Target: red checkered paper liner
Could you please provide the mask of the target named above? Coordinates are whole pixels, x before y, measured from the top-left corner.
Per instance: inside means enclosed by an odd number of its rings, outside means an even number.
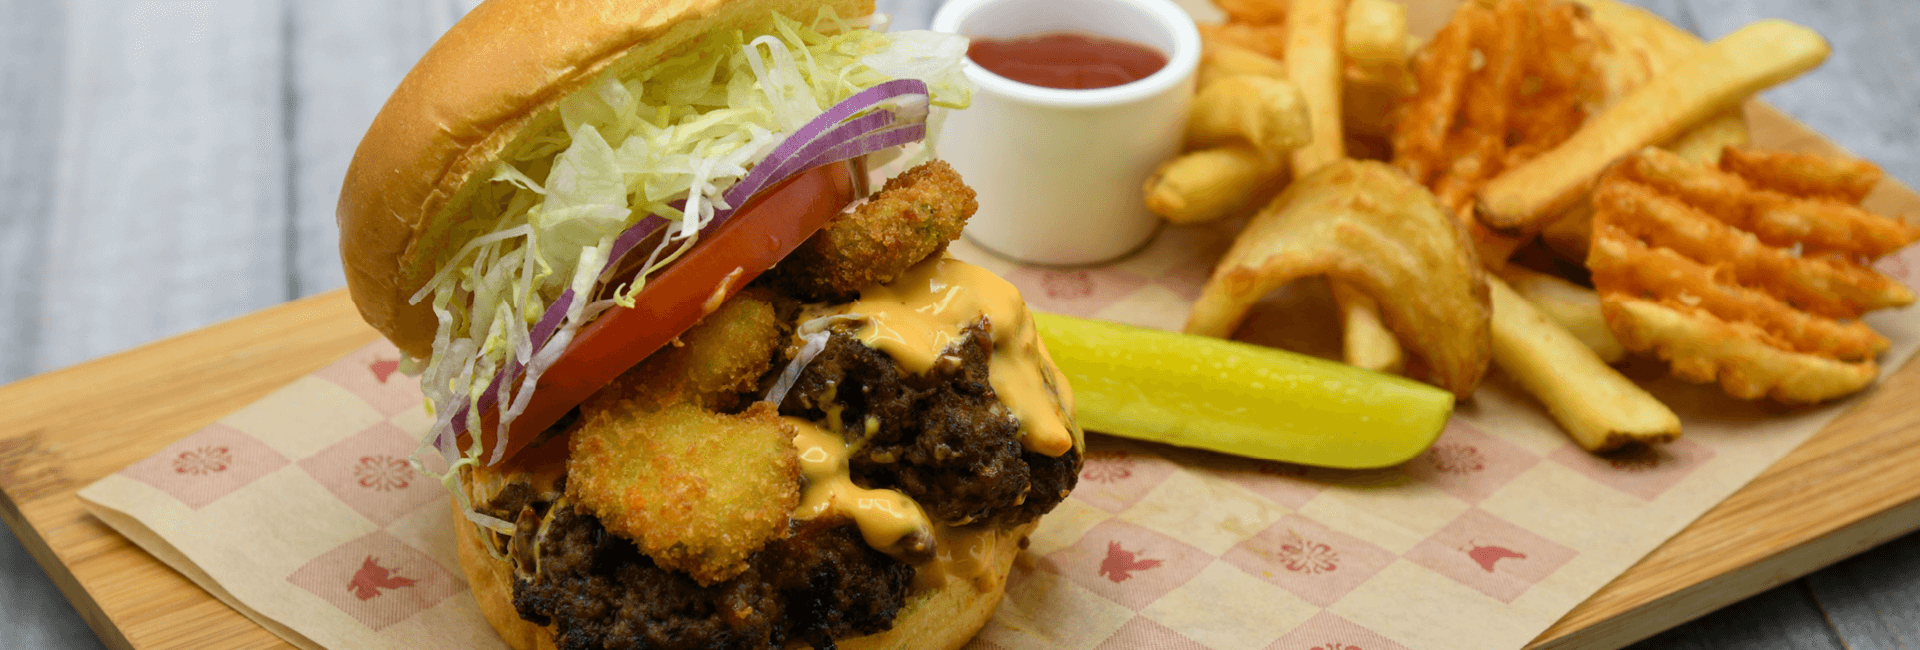
[[[1575,447],[1536,404],[1496,373],[1425,454],[1399,467],[1368,471],[1324,470],[1092,436],[1078,487],[1036,530],[996,617],[973,643],[976,648],[1190,648],[1300,650],[1481,650],[1522,647],[1558,618],[1829,422],[1847,403],[1789,413],[1728,399],[1715,388],[1653,378],[1647,386],[1683,416],[1686,437],[1642,456],[1599,459]],[[457,563],[447,493],[404,461],[430,424],[414,380],[396,373],[398,352],[385,342],[369,345],[83,490],[80,495],[102,519],[240,611],[303,648],[343,650],[504,647],[481,617]],[[999,260],[961,241],[952,252],[1009,278],[1036,309],[1176,329],[1231,234],[1221,228],[1169,228],[1144,252],[1113,266],[1080,270],[1035,269]],[[1324,290],[1307,281],[1262,303],[1244,333],[1300,348],[1326,347],[1334,327]],[[1868,318],[1894,344],[1885,367],[1896,368],[1920,346],[1920,310],[1909,308]],[[1919,247],[1882,260],[1881,270],[1920,285]]]

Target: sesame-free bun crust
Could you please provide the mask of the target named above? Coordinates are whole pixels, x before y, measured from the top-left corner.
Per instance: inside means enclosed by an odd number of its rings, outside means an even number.
[[[370,126],[347,171],[337,209],[341,251],[348,287],[363,317],[406,353],[423,358],[429,354],[436,324],[427,301],[411,306],[408,301],[434,274],[439,256],[463,243],[450,241],[450,227],[465,217],[465,205],[486,178],[493,161],[521,138],[551,124],[559,100],[611,68],[617,72],[643,67],[683,51],[705,35],[730,30],[765,31],[774,12],[810,21],[824,5],[849,18],[871,14],[872,0],[489,0],[476,7],[444,34],[408,73]]]
[[[1037,522],[1025,525],[1001,537],[994,556],[1001,559],[979,583],[953,579],[943,588],[913,594],[898,614],[891,629],[882,633],[836,641],[838,647],[847,650],[956,650],[965,645],[992,616],[1004,593],[1005,584],[1020,543],[1037,526]],[[551,626],[540,626],[520,618],[512,603],[512,570],[507,563],[493,558],[483,546],[475,527],[467,523],[454,503],[459,561],[485,618],[513,650],[556,650]]]

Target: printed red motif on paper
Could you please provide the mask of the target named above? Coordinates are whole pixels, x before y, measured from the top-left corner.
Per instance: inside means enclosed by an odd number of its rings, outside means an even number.
[[[1359,646],[1354,646],[1336,642],[1315,646],[1310,650],[1365,650]]]
[[[1479,472],[1486,468],[1486,460],[1476,447],[1462,444],[1442,444],[1434,447],[1428,457],[1435,469],[1441,472],[1456,475],[1464,475]]]
[[[1317,574],[1338,570],[1339,555],[1327,544],[1308,540],[1290,530],[1275,554],[1275,559],[1280,562],[1285,569],[1296,573]]]
[[[1086,271],[1047,271],[1042,277],[1043,286],[1048,298],[1068,300],[1084,298],[1093,294],[1095,287],[1091,274]]]
[[[172,462],[175,473],[196,475],[197,476],[224,472],[232,465],[233,459],[230,449],[226,446],[205,446],[181,452]]]
[[[412,469],[406,459],[383,455],[361,457],[354,470],[355,481],[362,487],[384,492],[408,487]]]
[[[347,585],[353,595],[361,601],[369,600],[381,594],[381,590],[391,590],[412,586],[417,582],[413,579],[399,576],[394,574],[393,570],[378,565],[373,556],[368,555]]]
[[[1510,558],[1519,559],[1525,559],[1527,555],[1502,547],[1489,545],[1482,546],[1470,543],[1472,549],[1466,552],[1470,558],[1482,567],[1486,572],[1493,572],[1497,561]]]
[[[1132,468],[1134,461],[1129,453],[1122,451],[1097,451],[1086,454],[1082,478],[1089,481],[1101,483],[1114,483],[1132,476]]]
[[[1117,584],[1131,578],[1131,572],[1148,570],[1160,566],[1163,562],[1158,559],[1146,559],[1138,558],[1136,552],[1124,550],[1117,541],[1109,541],[1107,554],[1096,573]]]
[[[378,359],[369,364],[369,369],[376,378],[382,383],[386,383],[392,374],[397,371],[399,364],[398,359]]]

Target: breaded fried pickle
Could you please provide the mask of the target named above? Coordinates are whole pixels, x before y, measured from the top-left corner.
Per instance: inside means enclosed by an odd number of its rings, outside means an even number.
[[[627,538],[662,567],[685,571],[701,584],[714,584],[744,571],[747,558],[771,540],[787,537],[789,516],[798,503],[799,466],[791,428],[780,421],[770,404],[758,404],[732,415],[738,393],[754,389],[756,378],[769,369],[778,339],[773,306],[744,293],[731,300],[681,337],[682,345],[661,350],[582,406],[581,424],[573,431],[567,491],[581,509],[597,515],[608,530]]]
[[[975,193],[946,162],[934,159],[889,180],[879,193],[852,211],[836,216],[773,270],[773,284],[807,301],[846,298],[868,286],[888,282],[912,265],[941,250],[958,235],[977,208]]]

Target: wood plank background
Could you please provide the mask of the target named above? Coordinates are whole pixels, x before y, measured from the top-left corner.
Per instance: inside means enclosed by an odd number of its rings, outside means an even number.
[[[342,285],[335,249],[334,198],[350,152],[386,94],[432,40],[475,2],[465,0],[0,0],[0,383],[62,367]],[[1905,0],[1642,0],[1672,22],[1712,39],[1756,18],[1778,16],[1809,25],[1832,40],[1836,52],[1822,69],[1766,94],[1766,99],[1911,185],[1920,186],[1920,5]],[[1903,538],[1644,642],[1635,648],[1786,648],[1815,650],[1920,648],[1920,535]],[[0,537],[0,648],[65,650],[103,647],[9,533]],[[925,26],[940,0],[879,0],[903,27]]]

